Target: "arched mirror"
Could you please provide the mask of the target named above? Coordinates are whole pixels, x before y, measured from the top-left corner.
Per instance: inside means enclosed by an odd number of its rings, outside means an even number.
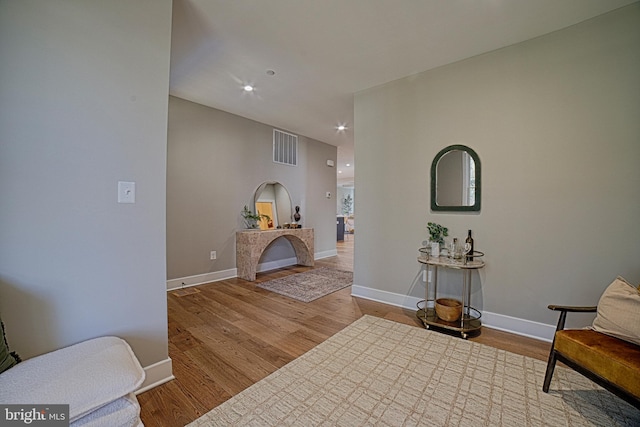
[[[292,223],[292,202],[288,190],[281,184],[277,182],[264,182],[259,186],[254,195],[254,200],[255,212],[269,216],[269,220],[264,219],[259,222],[260,229],[265,230],[281,227],[286,223]]]
[[[431,210],[436,211],[480,211],[481,199],[481,167],[479,158],[475,151],[465,145],[451,145],[440,151],[435,157],[431,166]]]

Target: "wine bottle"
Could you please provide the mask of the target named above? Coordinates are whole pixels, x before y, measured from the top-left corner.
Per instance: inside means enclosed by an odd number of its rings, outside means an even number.
[[[469,255],[467,257],[467,261],[473,261],[474,241],[472,237],[471,236],[471,230],[468,230],[468,235],[465,241],[465,243],[469,243],[470,247]]]

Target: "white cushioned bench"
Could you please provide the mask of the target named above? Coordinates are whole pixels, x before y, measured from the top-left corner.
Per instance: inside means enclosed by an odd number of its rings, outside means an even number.
[[[0,374],[0,401],[4,404],[70,404],[70,426],[142,426],[139,403],[133,393],[144,381],[145,373],[127,342],[117,337],[109,336],[89,340],[23,361]]]

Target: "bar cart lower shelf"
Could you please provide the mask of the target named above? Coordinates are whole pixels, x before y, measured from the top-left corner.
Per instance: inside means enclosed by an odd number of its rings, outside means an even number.
[[[426,315],[424,308],[419,308],[415,314],[427,330],[433,328],[451,331],[459,333],[462,338],[466,339],[470,333],[480,330],[482,325],[480,319],[482,313],[469,306],[470,312],[469,314],[464,313],[461,320],[450,322],[441,319],[436,315],[432,300],[430,300],[431,306],[426,309]]]

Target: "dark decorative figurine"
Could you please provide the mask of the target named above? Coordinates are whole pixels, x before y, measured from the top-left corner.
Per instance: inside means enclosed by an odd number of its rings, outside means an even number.
[[[300,208],[299,206],[295,206],[295,210],[294,219],[296,222],[299,222],[301,217],[300,212],[299,214]]]

